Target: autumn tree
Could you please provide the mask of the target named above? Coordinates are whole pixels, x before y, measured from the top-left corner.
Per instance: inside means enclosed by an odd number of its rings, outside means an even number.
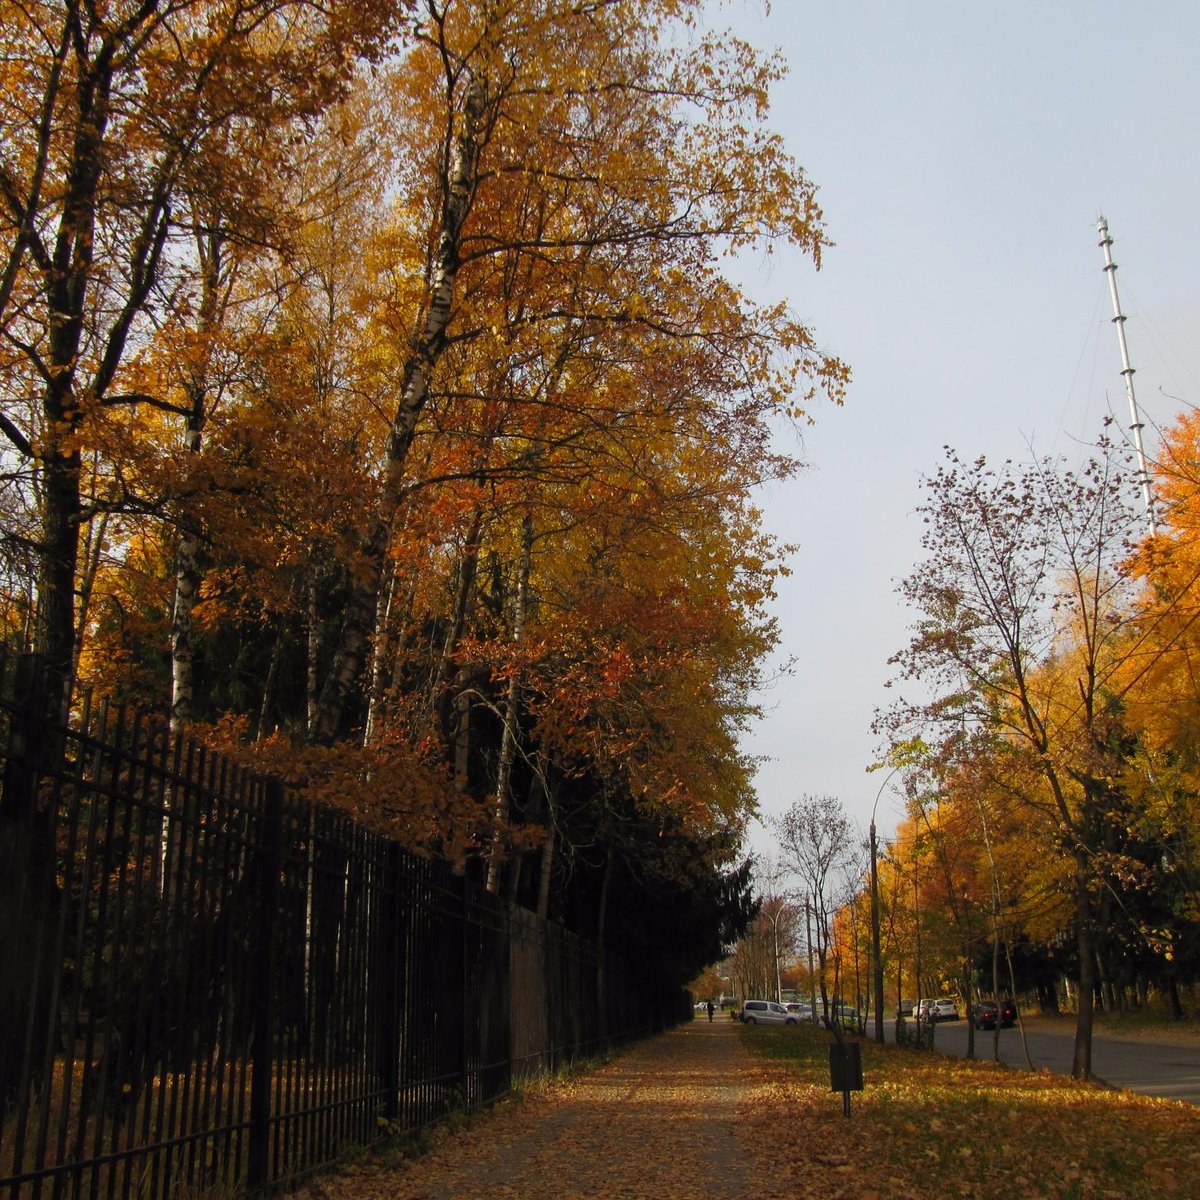
[[[248,211],[265,198],[250,162],[224,150],[243,146],[242,129],[298,126],[333,100],[355,59],[383,51],[400,12],[389,4],[319,7],[307,3],[204,0],[165,5],[153,0],[120,0],[98,5],[52,0],[7,8],[0,30],[5,76],[0,95],[0,330],[0,370],[6,380],[0,414],[4,469],[34,579],[36,600],[29,643],[46,664],[45,716],[58,721],[67,713],[80,637],[81,567],[91,570],[103,545],[102,513],[124,505],[128,464],[111,453],[142,413],[168,410],[185,417],[158,393],[143,391],[127,368],[194,274],[191,237],[197,221],[179,220],[184,195],[199,196],[201,179],[223,191],[223,212]],[[24,869],[3,862],[0,910],[26,914],[19,928],[0,922],[0,959],[29,961],[55,892],[51,814],[6,793],[2,816],[6,849]],[[3,993],[0,997],[0,1026],[17,1027]]]
[[[928,938],[943,945],[939,960],[948,965],[967,1006],[968,1020],[977,996],[974,967],[986,935],[989,888],[979,872],[983,832],[977,811],[972,811],[954,785],[956,781],[946,763],[930,759],[924,771],[913,771],[908,802],[913,821],[920,827],[926,865],[924,905]],[[974,1056],[974,1022],[968,1024],[968,1056]]]
[[[880,724],[892,732],[982,726],[1004,741],[1007,752],[1027,765],[1035,784],[1020,799],[1055,831],[1055,841],[1046,849],[1067,854],[1072,864],[1079,997],[1073,1074],[1086,1078],[1090,1072],[1095,973],[1096,894],[1112,780],[1119,770],[1123,741],[1118,670],[1127,655],[1122,639],[1129,601],[1128,580],[1120,568],[1137,520],[1131,489],[1114,453],[1102,445],[1100,453],[1076,473],[1053,461],[992,469],[982,458],[968,465],[948,450],[946,463],[927,482],[927,500],[919,507],[926,524],[922,543],[928,557],[899,589],[920,616],[910,646],[895,656],[902,678],[919,681],[932,700],[898,703]]]
[[[1200,424],[1193,411],[1181,415],[1165,432],[1154,468],[1153,485],[1159,519],[1154,535],[1142,538],[1128,566],[1140,586],[1130,654],[1124,673],[1128,720],[1139,736],[1120,783],[1136,809],[1135,830],[1140,840],[1156,846],[1148,873],[1156,876],[1153,894],[1157,903],[1139,915],[1145,941],[1159,946],[1159,961],[1166,966],[1162,983],[1175,1013],[1183,1013],[1178,994],[1178,978],[1196,978],[1197,960],[1190,952],[1200,907],[1200,783],[1197,756],[1197,664],[1200,609],[1200,564],[1197,560],[1197,530],[1200,519],[1200,474],[1196,468]]]
[[[760,923],[770,928],[771,952],[773,967],[771,993],[777,1001],[782,1002],[783,979],[786,968],[803,942],[803,922],[804,908],[789,891],[786,885],[786,874],[778,861],[765,859],[756,863],[755,875],[760,905],[759,910]]]
[[[655,0],[623,5],[481,5],[465,2],[429,6],[408,67],[420,85],[409,127],[426,132],[414,177],[428,222],[424,233],[427,265],[416,311],[396,318],[410,349],[400,372],[397,402],[388,436],[382,497],[361,547],[362,570],[322,698],[318,735],[333,737],[368,656],[387,546],[414,478],[410,454],[429,420],[455,414],[437,374],[456,349],[496,341],[509,362],[532,362],[534,373],[561,377],[567,355],[594,363],[610,337],[641,356],[651,342],[716,347],[740,376],[739,394],[752,389],[772,407],[787,407],[798,371],[837,392],[844,374],[840,365],[815,351],[809,334],[782,310],[757,310],[719,277],[716,267],[721,248],[786,238],[818,257],[824,240],[812,187],[784,154],[777,139],[741,119],[761,115],[774,65],[760,61],[745,45],[690,34],[682,22],[675,41],[664,37],[663,19],[695,18],[699,5],[664,5]],[[574,48],[569,64],[559,54],[563,43]]]
[[[735,990],[744,999],[772,996],[775,988],[774,967],[774,935],[770,920],[760,913],[755,917],[734,947],[728,964],[734,980]]]
[[[764,121],[779,65],[734,39],[703,32],[699,0],[428,2],[341,11],[286,4],[64,11],[58,57],[38,59],[58,8],[34,9],[43,41],[26,29],[29,71],[7,114],[28,145],[5,169],[12,252],[6,288],[10,398],[5,403],[10,637],[23,637],[22,573],[55,565],[42,586],[40,649],[69,645],[86,680],[171,710],[175,725],[199,718],[259,740],[247,753],[264,766],[288,738],[344,748],[338,764],[289,748],[323,796],[358,772],[365,786],[345,803],[413,824],[410,842],[439,850],[431,825],[394,797],[399,765],[414,765],[447,788],[420,787],[461,869],[595,937],[616,930],[633,946],[671,945],[681,963],[716,952],[747,913],[738,846],[753,805],[753,762],[740,750],[762,664],[777,635],[767,609],[785,552],[762,532],[754,491],[798,465],[772,447],[773,424],[800,417],[818,394],[839,400],[847,372],[783,306],[757,306],[722,274],[723,254],[787,241],[818,262],[826,240],[814,189]],[[108,94],[101,123],[74,121],[73,99]],[[53,297],[55,248],[75,273],[63,297]],[[55,350],[68,300],[74,341]],[[57,170],[76,180],[78,196],[48,182]],[[460,832],[487,806],[492,828]]]
[[[223,158],[222,147],[239,124],[280,125],[314,114],[335,95],[353,54],[381,50],[394,23],[395,9],[358,7],[326,15],[305,3],[191,3],[165,8],[148,0],[95,8],[66,3],[34,5],[4,24],[8,78],[0,123],[8,152],[0,179],[4,215],[0,318],[6,337],[4,432],[11,450],[36,475],[39,512],[36,648],[44,655],[64,703],[70,685],[81,525],[88,519],[83,490],[87,446],[105,424],[124,422],[124,413],[160,400],[125,388],[122,367],[193,264],[178,239],[177,200],[197,176],[221,170],[227,205],[256,193],[258,178],[237,157]]]
[[[355,589],[324,691],[317,736],[333,737],[369,690],[369,730],[400,729],[442,746],[464,790],[495,794],[498,838],[506,821],[544,830],[541,845],[513,842],[505,879],[498,841],[490,856],[489,884],[522,894],[538,876],[537,907],[545,909],[555,850],[589,858],[603,881],[617,860],[635,874],[659,860],[631,830],[682,827],[693,845],[720,846],[726,861],[750,805],[749,764],[736,749],[756,666],[774,636],[763,610],[779,560],[758,531],[750,490],[795,465],[770,451],[768,418],[795,403],[799,372],[836,395],[844,373],[782,309],[758,310],[719,276],[718,249],[753,239],[791,238],[817,255],[823,242],[811,188],[770,137],[736,126],[735,115],[757,110],[774,70],[742,47],[686,38],[669,47],[647,23],[655,5],[596,6],[579,30],[574,9],[434,6],[400,80],[406,130],[416,131],[397,249],[400,263],[427,263],[417,286],[406,277],[385,317],[411,352],[398,369],[401,392],[387,439],[380,495],[356,552]],[[763,191],[747,168],[753,156],[791,179],[786,193]],[[727,164],[720,182],[693,169],[719,146]],[[584,74],[565,69],[556,50],[567,36]],[[576,779],[587,779],[588,804],[573,804]]]

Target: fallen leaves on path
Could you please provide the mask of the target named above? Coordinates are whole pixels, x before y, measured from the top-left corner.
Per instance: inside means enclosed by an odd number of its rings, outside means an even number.
[[[829,1090],[824,1043],[815,1043],[807,1063],[760,1056],[770,1034],[820,1037],[810,1032],[756,1030],[700,1022],[640,1044],[595,1071],[533,1089],[522,1098],[503,1102],[467,1129],[437,1134],[429,1154],[400,1165],[378,1156],[342,1173],[316,1180],[293,1195],[295,1200],[398,1200],[644,1198],[750,1197],[757,1200],[1117,1200],[1200,1198],[1200,1110],[1040,1073],[1033,1074],[941,1056],[863,1046],[867,1089],[853,1097],[851,1117],[844,1117],[841,1096]]]
[[[431,1153],[401,1167],[365,1165],[330,1179],[315,1181],[295,1196],[350,1200],[453,1200],[460,1197],[572,1200],[599,1197],[691,1197],[753,1195],[750,1165],[737,1139],[739,1105],[764,1076],[786,1070],[747,1054],[731,1028],[696,1025],[677,1030],[634,1047],[600,1069],[536,1091],[519,1100],[505,1102],[465,1131],[440,1135]]]

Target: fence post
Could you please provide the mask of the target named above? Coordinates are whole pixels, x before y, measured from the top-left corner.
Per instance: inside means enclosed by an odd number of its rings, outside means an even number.
[[[470,1037],[473,1009],[471,993],[472,945],[472,933],[470,884],[465,872],[460,876],[462,929],[460,941],[462,996],[462,1014],[460,1046],[461,1061],[460,1076],[460,1091],[463,1103],[467,1104],[471,1093],[470,1084],[471,1057],[470,1052]]]
[[[398,842],[392,841],[388,844],[378,951],[380,968],[378,985],[379,1053],[378,1073],[384,1096],[383,1118],[390,1124],[396,1122],[399,1116],[399,1056],[400,1052],[399,955],[401,893],[401,848]]]
[[[283,852],[282,823],[282,785],[277,779],[265,779],[263,783],[262,845],[260,852],[260,910],[251,930],[251,952],[254,957],[253,1041],[248,1168],[248,1183],[251,1188],[261,1188],[268,1183],[270,1174],[271,1106],[276,1000],[274,979],[276,964],[274,927],[278,911]]]
[[[55,736],[44,662],[36,655],[22,655],[17,659],[13,691],[13,706],[0,793],[0,1105],[14,1096],[26,1063],[40,1057],[47,1032],[44,1023],[34,1026],[31,1020],[40,1007],[38,992],[50,983],[45,974],[49,968],[44,936],[56,903],[54,813],[52,805],[39,808],[39,784],[61,739]]]

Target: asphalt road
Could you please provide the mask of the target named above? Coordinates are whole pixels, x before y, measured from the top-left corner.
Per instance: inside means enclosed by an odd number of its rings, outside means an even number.
[[[1127,1041],[1094,1037],[1092,1052],[1092,1077],[1112,1087],[1123,1088],[1152,1096],[1200,1104],[1200,1045],[1169,1045],[1144,1041]],[[1074,1036],[1068,1032],[1057,1033],[1028,1031],[1027,1037],[1031,1059],[1035,1068],[1047,1068],[1055,1073],[1070,1074]],[[968,1023],[961,1019],[955,1022],[940,1022],[935,1029],[935,1049],[944,1053],[966,1056]],[[1000,1030],[1000,1061],[1018,1068],[1028,1068],[1019,1031],[1016,1027]],[[994,1031],[976,1030],[975,1055],[978,1059],[992,1060]]]

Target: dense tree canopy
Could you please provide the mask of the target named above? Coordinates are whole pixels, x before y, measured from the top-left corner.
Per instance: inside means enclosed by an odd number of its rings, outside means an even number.
[[[773,446],[773,422],[797,420],[820,395],[839,401],[847,372],[783,306],[760,306],[725,277],[723,255],[787,242],[819,262],[826,240],[815,190],[764,120],[778,62],[705,25],[699,0],[392,0],[355,6],[203,0],[81,6],[61,0],[7,12],[0,206],[4,636],[50,661],[64,698],[93,685],[170,714],[174,727],[206,723],[220,743],[346,804],[415,847],[444,855],[542,912],[643,948],[672,944],[682,978],[716,956],[750,916],[738,845],[753,806],[752,764],[737,746],[775,630],[767,610],[784,553],[762,530],[753,491],[797,466]]]

